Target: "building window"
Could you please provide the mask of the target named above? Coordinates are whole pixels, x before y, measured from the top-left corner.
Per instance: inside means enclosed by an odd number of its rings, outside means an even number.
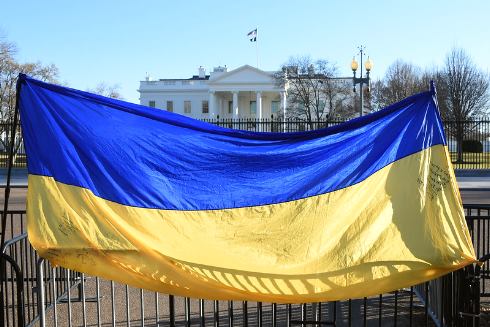
[[[191,113],[191,101],[184,101],[184,113]]]
[[[173,112],[173,101],[167,101],[166,104],[167,111],[172,112]]]
[[[319,107],[319,112],[322,113],[325,111],[326,106],[326,102],[324,100],[320,100]]]
[[[203,100],[202,103],[202,113],[209,113],[209,102],[207,100]]]
[[[272,101],[271,104],[271,114],[275,116],[279,114],[280,102],[281,101]]]
[[[231,114],[233,113],[233,103],[232,101],[228,101],[228,113]]]
[[[250,112],[251,116],[255,117],[256,115],[257,108],[256,107],[256,101],[250,101]]]
[[[148,106],[154,108],[155,108],[156,104],[154,100],[150,100]]]

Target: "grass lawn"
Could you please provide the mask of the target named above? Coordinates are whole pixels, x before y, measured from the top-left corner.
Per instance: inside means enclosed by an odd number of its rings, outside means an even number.
[[[26,155],[24,154],[19,154],[21,155],[17,155],[15,159],[16,159],[14,163],[14,167],[22,168],[26,167]],[[0,168],[7,168],[8,162],[8,155],[5,153],[0,153]]]
[[[455,169],[490,169],[490,152],[476,153],[463,153],[463,163],[455,163],[457,159],[457,152],[451,152],[450,154],[453,165]]]

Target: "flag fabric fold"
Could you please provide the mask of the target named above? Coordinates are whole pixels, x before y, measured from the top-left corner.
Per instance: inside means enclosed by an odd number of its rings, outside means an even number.
[[[460,197],[450,161],[440,117],[431,92],[418,94],[375,113],[329,128],[299,133],[261,133],[227,129],[175,114],[46,83],[21,75],[19,103],[24,141],[28,160],[28,238],[41,256],[58,265],[143,288],[178,295],[211,299],[233,299],[288,303],[312,302],[369,296],[427,281],[474,262],[475,255],[466,225]]]

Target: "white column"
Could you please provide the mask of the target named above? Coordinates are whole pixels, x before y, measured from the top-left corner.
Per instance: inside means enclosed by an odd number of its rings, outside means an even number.
[[[286,118],[287,99],[287,98],[285,90],[280,92],[281,109],[283,116],[284,121]]]
[[[261,92],[256,92],[256,113],[257,119],[262,119],[263,115],[262,114],[262,97]]]
[[[212,118],[216,118],[216,106],[215,91],[209,91],[209,98],[208,103],[209,117]]]
[[[287,99],[287,95],[286,91],[281,91],[280,93],[280,97],[281,109],[283,116],[283,132],[286,132],[286,117]]]
[[[238,106],[238,91],[234,91],[233,94],[233,118],[237,118],[239,117]]]
[[[220,118],[224,117],[224,114],[222,113],[226,112],[227,108],[223,110],[223,100],[220,96],[219,100],[219,104],[217,112],[217,115],[221,117]]]

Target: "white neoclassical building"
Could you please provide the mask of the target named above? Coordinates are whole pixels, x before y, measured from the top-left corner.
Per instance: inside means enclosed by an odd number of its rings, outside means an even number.
[[[229,72],[226,67],[216,67],[208,76],[203,67],[199,67],[199,74],[187,79],[165,79],[151,80],[148,76],[145,81],[141,81],[139,89],[140,95],[140,104],[181,114],[198,119],[213,118],[259,118],[270,118],[273,114],[276,118],[281,112],[284,116],[287,105],[286,90],[277,85],[273,77],[274,72],[264,71],[248,65],[244,65]]]

